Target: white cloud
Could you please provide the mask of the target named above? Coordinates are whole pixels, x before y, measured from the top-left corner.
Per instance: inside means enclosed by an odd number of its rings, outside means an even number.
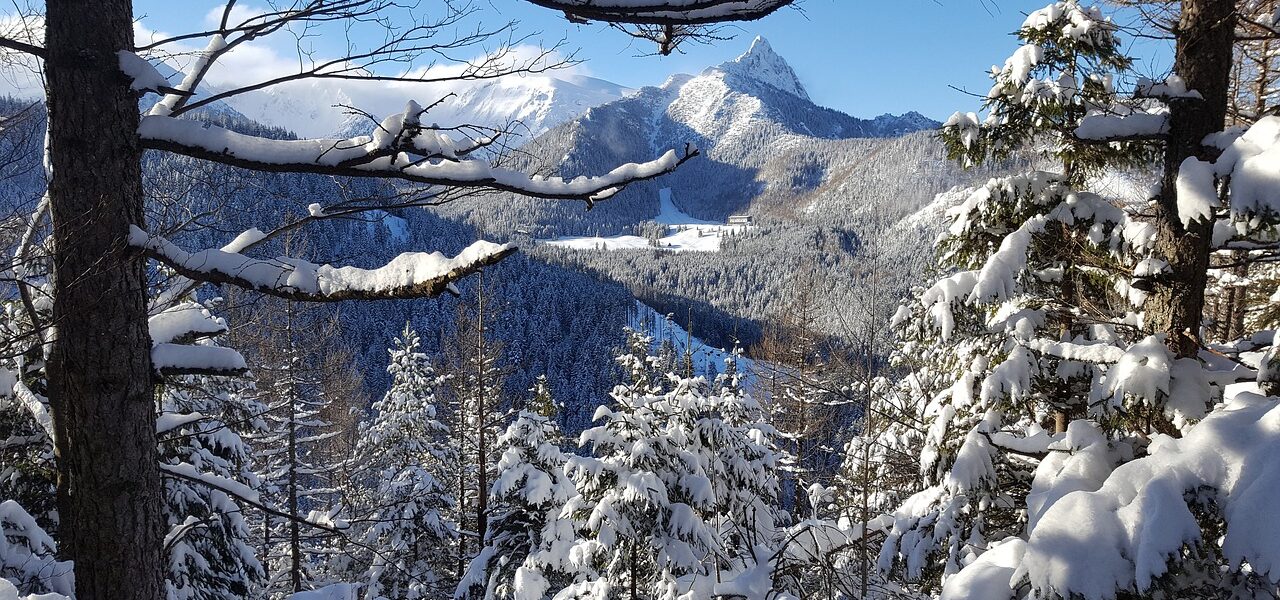
[[[229,20],[229,25],[235,26],[255,17],[271,12],[270,7],[237,4],[233,6]],[[224,11],[224,6],[218,6],[210,10],[204,17],[203,21],[206,26],[210,28],[215,28],[220,25]]]

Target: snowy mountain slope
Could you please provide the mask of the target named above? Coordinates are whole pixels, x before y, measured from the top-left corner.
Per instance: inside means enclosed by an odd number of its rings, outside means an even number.
[[[479,205],[448,207],[446,212],[498,230],[526,229],[541,239],[565,236],[605,236],[636,233],[635,226],[659,213],[659,189],[671,188],[680,209],[694,218],[721,223],[732,213],[771,211],[832,182],[834,177],[902,134],[936,128],[939,124],[916,113],[862,120],[812,103],[784,59],[776,54],[765,40],[757,39],[741,57],[695,75],[673,75],[661,86],[643,88],[624,98],[593,108],[522,146],[525,156],[512,157],[514,165],[569,177],[606,171],[618,164],[646,160],[667,149],[692,142],[703,154],[660,182],[639,183],[585,214],[578,205],[547,203],[512,196]],[[932,161],[939,145],[930,140],[920,140],[919,149]]]
[[[694,335],[704,339],[758,341],[764,322],[781,314],[793,299],[798,276],[818,271],[818,326],[835,337],[855,326],[851,318],[880,319],[876,314],[851,314],[849,306],[894,306],[929,259],[940,221],[938,212],[898,225],[935,201],[935,196],[956,186],[974,185],[1000,172],[1025,166],[1015,160],[968,172],[948,158],[933,131],[939,124],[917,114],[860,119],[813,104],[787,64],[761,39],[740,57],[693,75],[673,75],[661,86],[643,88],[625,98],[597,107],[529,142],[514,164],[568,177],[605,171],[618,164],[643,160],[666,149],[693,142],[702,155],[657,181],[638,183],[587,211],[578,203],[551,203],[507,195],[484,201],[443,207],[442,212],[488,230],[499,240],[505,232],[523,231],[537,239],[562,239],[562,244],[541,244],[530,250],[537,257],[623,283],[638,298],[665,311],[696,314]],[[752,230],[717,240],[716,252],[663,252],[650,249],[654,220],[665,214],[662,189],[670,189],[673,208],[700,222],[725,223],[729,215],[747,213],[756,219]],[[869,247],[886,256],[891,285],[879,287],[874,303],[858,285],[871,274],[862,258]],[[689,250],[686,241],[661,239]]]
[[[695,376],[713,376],[724,371],[728,360],[734,360],[737,371],[743,375],[742,387],[750,389],[754,386],[754,375],[756,371],[756,361],[713,346],[691,334],[678,323],[675,315],[665,316],[641,301],[635,301],[635,311],[631,316],[629,326],[633,329],[644,332],[653,339],[653,351],[657,351],[665,344],[669,344],[680,357],[689,354]]]
[[[679,210],[674,203],[670,188],[659,189],[660,206],[659,214],[650,221],[661,229],[648,237],[636,235],[598,236],[563,236],[548,240],[538,240],[537,243],[549,246],[583,250],[657,250],[677,252],[685,251],[704,252],[718,252],[725,237],[743,233],[749,230],[750,226],[711,222],[693,218]]]
[[[228,104],[252,119],[291,130],[302,136],[349,136],[369,133],[376,124],[371,118],[353,112],[349,107],[356,107],[378,118],[402,110],[406,100],[414,99],[424,106],[443,100],[427,117],[442,125],[474,124],[489,127],[505,127],[510,123],[519,122],[515,130],[527,139],[581,114],[591,107],[621,98],[631,90],[604,80],[576,75],[543,75],[506,77],[494,80],[445,84],[403,82],[352,82],[339,87],[328,81],[305,81],[285,84],[227,99]]]

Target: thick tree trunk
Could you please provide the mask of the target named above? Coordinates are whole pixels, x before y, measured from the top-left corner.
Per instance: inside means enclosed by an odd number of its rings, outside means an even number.
[[[1174,71],[1203,96],[1203,100],[1179,100],[1172,102],[1169,139],[1166,150],[1164,180],[1157,211],[1157,255],[1167,261],[1172,272],[1154,291],[1147,307],[1147,323],[1152,330],[1166,333],[1168,347],[1178,357],[1194,357],[1198,351],[1213,225],[1203,221],[1184,227],[1178,216],[1175,182],[1180,165],[1188,157],[1207,158],[1202,142],[1205,136],[1223,128],[1227,111],[1229,83],[1233,56],[1234,24],[1232,0],[1182,0]]]
[[[131,0],[48,0],[46,23],[46,67],[51,157],[54,176],[49,188],[55,248],[54,324],[58,331],[48,367],[50,399],[57,424],[60,525],[59,536],[66,556],[75,561],[77,597],[81,600],[161,599],[164,595],[161,547],[162,518],[143,262],[126,246],[130,223],[142,224],[141,149],[137,135],[138,105],[127,78],[119,71],[117,51],[132,48],[133,26]]]

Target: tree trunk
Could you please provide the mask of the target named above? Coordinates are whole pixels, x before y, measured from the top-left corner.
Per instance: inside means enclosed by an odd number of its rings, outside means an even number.
[[[54,321],[57,331],[48,367],[50,401],[56,423],[61,545],[64,556],[75,561],[77,597],[81,600],[161,599],[164,595],[161,543],[163,530],[143,262],[127,245],[130,224],[143,224],[138,104],[127,77],[120,72],[117,51],[133,48],[133,22],[131,0],[48,0],[46,8],[46,72],[51,159],[54,175],[49,187],[54,241]]]
[[[1212,234],[1212,224],[1203,220],[1185,228],[1179,219],[1175,183],[1180,165],[1188,157],[1210,158],[1202,144],[1204,137],[1223,128],[1228,105],[1229,80],[1232,66],[1234,33],[1233,2],[1229,0],[1182,0],[1176,47],[1175,72],[1184,79],[1189,88],[1199,91],[1204,100],[1176,100],[1171,102],[1170,131],[1166,150],[1163,189],[1157,207],[1157,255],[1168,262],[1171,272],[1154,291],[1147,307],[1147,321],[1153,331],[1167,333],[1166,343],[1176,357],[1194,357],[1198,350]]]
[[[482,548],[486,542],[489,483],[488,478],[488,442],[486,437],[490,416],[487,410],[487,401],[485,373],[487,367],[488,351],[485,338],[485,322],[484,305],[485,295],[483,273],[479,273],[477,299],[478,303],[476,360],[477,366],[477,387],[476,391],[477,403],[477,462],[478,474],[476,515],[478,548]]]
[[[638,600],[638,554],[637,541],[632,540],[630,546],[629,564],[630,578],[629,584],[630,600]]]
[[[295,593],[302,591],[302,575],[300,533],[298,518],[300,512],[298,488],[300,459],[298,449],[298,429],[299,413],[302,409],[300,384],[298,371],[302,368],[298,359],[298,352],[293,332],[293,303],[286,303],[286,342],[288,346],[288,399],[290,408],[288,430],[287,449],[289,462],[287,489],[290,520],[289,538],[290,558],[290,590]]]

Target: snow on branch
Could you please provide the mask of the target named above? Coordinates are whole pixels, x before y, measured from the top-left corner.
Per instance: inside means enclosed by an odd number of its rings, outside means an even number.
[[[20,381],[13,385],[12,390],[16,399],[28,412],[41,429],[50,439],[54,439],[54,429],[53,422],[47,399],[35,393]]]
[[[193,302],[183,302],[151,316],[147,322],[153,345],[151,354],[153,369],[159,376],[198,375],[231,376],[244,374],[249,370],[243,357],[233,349],[209,345],[191,345],[196,341],[225,333],[228,329],[224,320],[214,316],[202,306]]]
[[[1158,435],[1149,447],[1147,456],[1118,467],[1097,490],[1068,493],[1048,507],[1032,529],[1019,558],[1008,565],[1013,574],[1004,573],[1004,583],[1026,581],[1040,594],[1089,599],[1115,598],[1120,590],[1145,594],[1171,571],[1170,561],[1178,561],[1187,547],[1218,546],[1232,573],[1214,573],[1214,577],[1229,577],[1243,570],[1276,582],[1280,577],[1280,520],[1256,517],[1270,512],[1280,488],[1280,470],[1273,458],[1280,449],[1280,408],[1275,399],[1241,392],[1202,421],[1180,440]],[[1210,509],[1223,520],[1221,526],[1205,529],[1195,513]]]
[[[230,348],[206,345],[185,345],[170,343],[158,343],[153,345],[151,353],[152,365],[155,372],[162,376],[187,375],[202,375],[225,376],[241,375],[249,372],[244,358],[240,353]]]
[[[510,244],[501,245],[478,240],[452,259],[439,253],[403,253],[380,268],[370,269],[321,265],[290,257],[260,259],[213,248],[190,254],[163,237],[152,235],[133,225],[131,229],[130,244],[184,276],[196,281],[232,285],[287,299],[317,302],[354,300],[401,299],[436,296],[446,291],[455,282],[501,260],[518,249]]]
[[[533,0],[526,0],[534,4],[563,12],[572,20],[617,23],[667,25],[697,25],[736,21],[749,21],[763,18],[783,7],[793,4],[794,0]]]
[[[148,321],[149,330],[153,343],[176,343],[189,342],[218,335],[229,331],[224,320],[214,316],[205,307],[193,302],[184,302],[150,317]]]
[[[183,462],[175,464],[161,463],[159,468],[169,475],[192,482],[203,484],[213,489],[219,490],[252,504],[260,504],[260,497],[257,491],[237,481],[201,471],[192,464]]]
[[[181,95],[181,91],[170,86],[168,80],[148,61],[129,51],[122,50],[118,53],[119,69],[132,80],[131,89],[138,92],[148,92],[165,93]]]
[[[469,152],[486,145],[486,140],[454,140],[436,126],[423,125],[421,117],[426,110],[411,100],[404,111],[385,118],[371,136],[337,139],[277,140],[242,134],[205,123],[155,114],[143,117],[138,129],[145,147],[259,171],[311,173],[357,177],[387,177],[429,185],[500,190],[543,199],[582,200],[590,204],[611,197],[633,182],[651,179],[670,172],[700,153],[687,143],[682,153],[673,149],[651,162],[624,164],[601,176],[585,176],[566,181],[557,177],[543,178],[495,166],[484,160],[468,158]]]
[[[1127,114],[1114,114],[1108,113],[1092,114],[1083,118],[1075,131],[1075,136],[1082,141],[1107,142],[1158,139],[1168,134],[1169,128],[1169,115],[1166,111],[1142,112],[1137,111]]]

